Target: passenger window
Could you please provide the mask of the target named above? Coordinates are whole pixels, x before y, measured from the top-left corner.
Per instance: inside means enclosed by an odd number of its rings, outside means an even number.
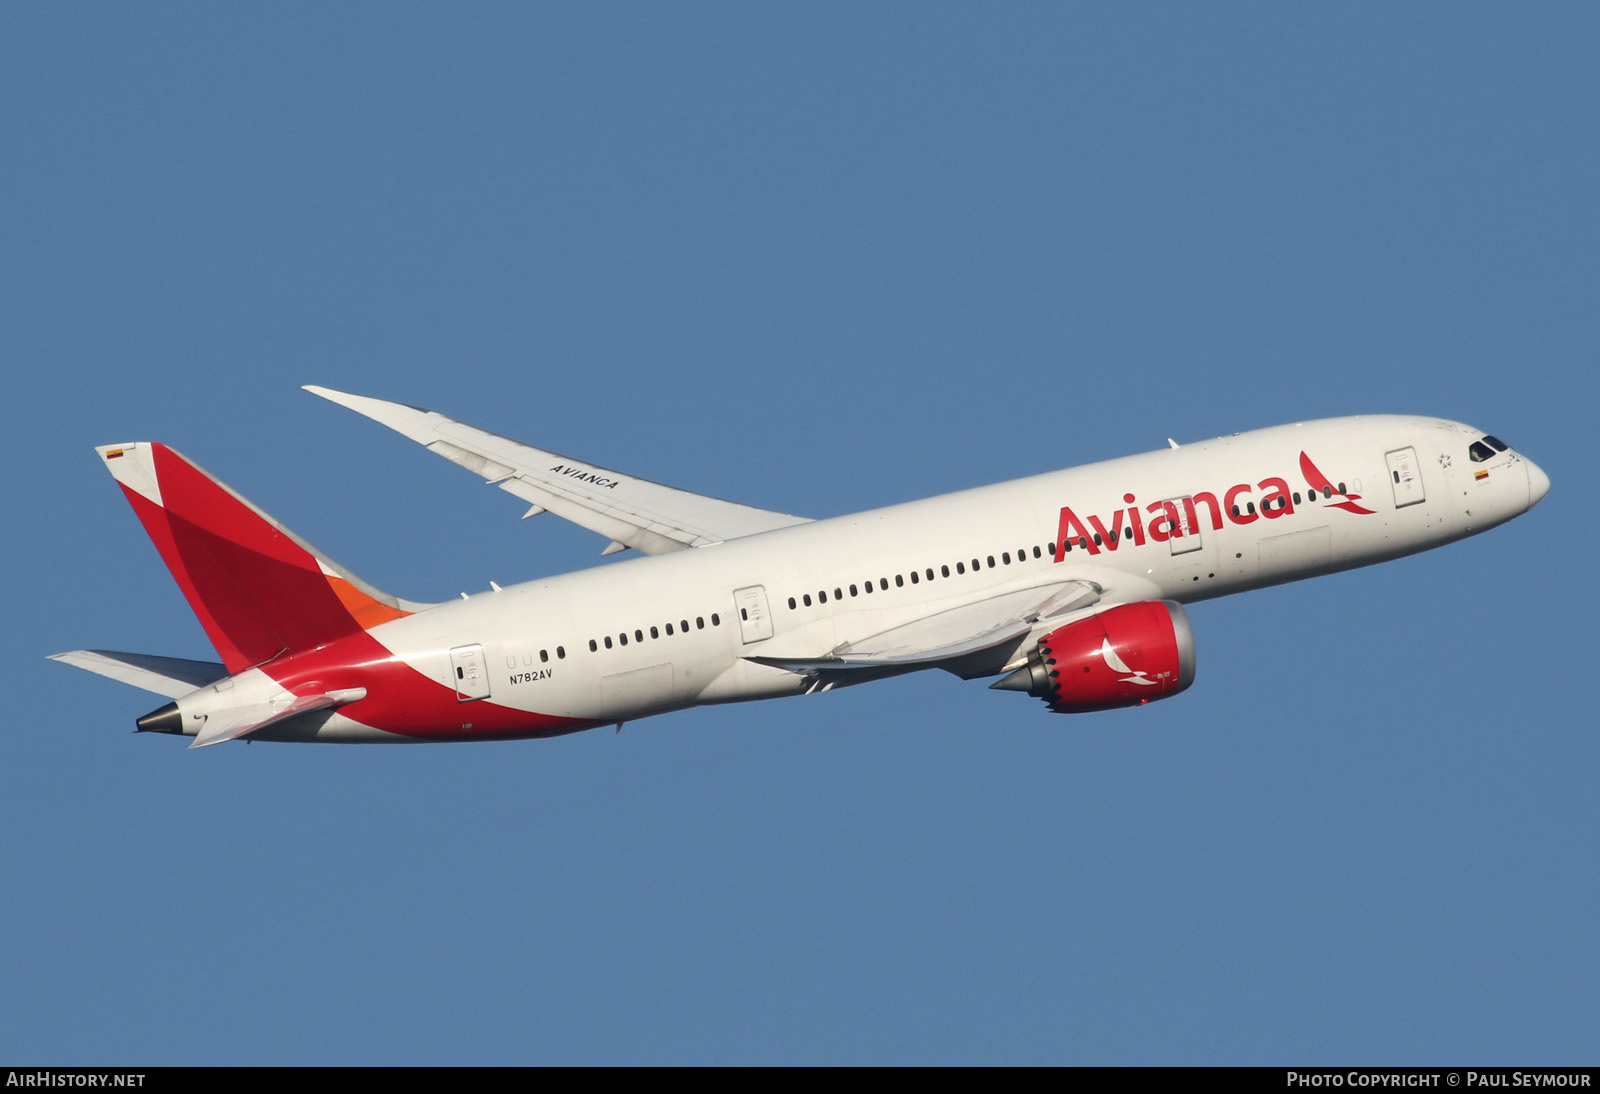
[[[1036,545],[1032,549],[1034,558],[1039,560],[1042,556],[1042,552],[1040,547]]]
[[[804,594],[802,598],[803,604],[808,607],[812,606],[812,599],[810,594]]]
[[[680,620],[680,628],[683,633],[687,634],[690,628],[687,620]]]
[[[919,584],[919,575],[917,571],[912,571],[909,576],[912,584]]]
[[[547,650],[541,648],[540,653],[540,662],[548,662],[549,659]]]
[[[565,657],[564,646],[557,646],[557,659],[564,659]]]
[[[987,556],[987,560],[988,566],[992,569],[996,567],[996,564],[994,556]]]
[[[1004,565],[1011,565],[1011,557],[1009,552],[1003,552],[1002,557],[1002,561]]]
[[[870,595],[874,590],[873,582],[869,579],[864,583],[863,590],[865,593]]]
[[[696,617],[696,629],[704,629],[704,617]]]
[[[886,591],[888,587],[888,580],[885,578],[879,578],[879,586],[881,591]]]
[[[843,594],[842,589],[837,587],[834,591],[834,596],[836,600],[843,600]]]
[[[621,645],[625,647],[628,643],[628,638],[625,632],[620,634],[619,635],[619,640]]]
[[[591,639],[589,642],[589,647],[592,652],[597,652],[598,648],[596,640]]]
[[[828,601],[827,591],[823,590],[819,591],[818,598],[819,603],[824,604]]]
[[[642,630],[636,629],[635,634],[635,638],[637,642],[642,642],[644,638]]]
[[[897,574],[895,578],[895,583],[896,587],[903,587],[904,583],[904,579],[902,575]]]
[[[935,574],[933,568],[929,568],[925,571],[927,580],[931,581],[935,579]]]
[[[657,626],[652,626],[650,629],[650,635],[652,639],[658,639],[660,636]]]
[[[720,618],[718,613],[713,613],[711,617],[712,625],[715,626],[720,626]]]
[[[965,564],[959,561],[956,565],[956,570],[958,575],[965,573]]]
[[[849,586],[850,597],[856,597],[858,594],[858,588],[854,583]]]
[[[668,637],[673,636],[674,633],[673,624],[669,623],[665,624],[665,632]],[[791,600],[791,607],[793,606]]]
[[[947,579],[950,575],[950,570],[948,565],[942,565],[940,569],[941,576]]]

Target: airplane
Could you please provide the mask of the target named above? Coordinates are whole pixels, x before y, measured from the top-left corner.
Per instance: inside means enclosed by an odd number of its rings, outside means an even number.
[[[383,424],[529,504],[525,517],[551,512],[608,538],[602,556],[630,549],[644,556],[429,604],[401,599],[369,585],[171,448],[146,441],[97,448],[213,644],[220,662],[101,650],[70,650],[53,658],[171,699],[136,722],[136,731],[190,736],[192,749],[228,741],[433,742],[551,737],[706,704],[809,694],[931,668],[1043,699],[1052,713],[1084,713],[1145,704],[1181,693],[1195,680],[1195,639],[1184,604],[1407,556],[1482,532],[1524,513],[1548,494],[1548,476],[1501,440],[1455,421],[1379,414],[1302,422],[1184,445],[818,521],[702,496],[520,443],[421,408],[307,385],[306,390]]]

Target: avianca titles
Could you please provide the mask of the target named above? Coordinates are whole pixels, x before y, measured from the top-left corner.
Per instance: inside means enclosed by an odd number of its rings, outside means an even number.
[[[520,443],[416,407],[309,386],[307,390],[384,424],[529,504],[527,517],[551,511],[609,539],[604,555],[631,548],[645,556],[430,605],[404,600],[370,586],[175,451],[158,443],[126,443],[98,449],[204,628],[221,662],[99,650],[75,650],[54,657],[171,699],[136,722],[139,730],[191,736],[191,748],[235,739],[346,742],[485,740],[553,736],[694,706],[797,695],[933,668],[1039,697],[1056,713],[1088,712],[1141,704],[1182,692],[1195,678],[1195,641],[1183,604],[1392,559],[1483,532],[1528,510],[1548,493],[1547,475],[1504,442],[1455,421],[1383,414],[1305,422],[1219,438],[830,519],[811,520],[686,492]]]

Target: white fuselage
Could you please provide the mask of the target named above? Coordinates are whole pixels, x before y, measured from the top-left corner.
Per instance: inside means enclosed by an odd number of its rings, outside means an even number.
[[[462,701],[464,719],[474,701],[601,725],[688,706],[796,694],[808,689],[806,676],[747,658],[806,659],[942,611],[1017,591],[1082,580],[1103,589],[1101,605],[1155,599],[1191,602],[1400,557],[1477,533],[1523,513],[1549,488],[1543,473],[1511,449],[1474,463],[1467,451],[1481,433],[1458,423],[1420,417],[1364,416],[1289,425],[1160,450],[506,587],[381,624],[370,635],[395,658],[447,688],[462,678],[451,651],[479,647],[482,698]],[[326,712],[314,737],[326,740],[394,739],[342,713]],[[1035,635],[1006,650],[985,673],[1020,663]]]

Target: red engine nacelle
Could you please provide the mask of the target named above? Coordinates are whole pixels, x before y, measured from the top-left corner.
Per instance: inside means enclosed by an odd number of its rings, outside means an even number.
[[[1055,713],[1082,713],[1136,705],[1177,694],[1192,684],[1196,670],[1192,629],[1182,605],[1172,601],[1149,601],[1120,605],[1069,624],[1043,637],[1025,665],[992,686],[1026,692],[1044,699]]]

